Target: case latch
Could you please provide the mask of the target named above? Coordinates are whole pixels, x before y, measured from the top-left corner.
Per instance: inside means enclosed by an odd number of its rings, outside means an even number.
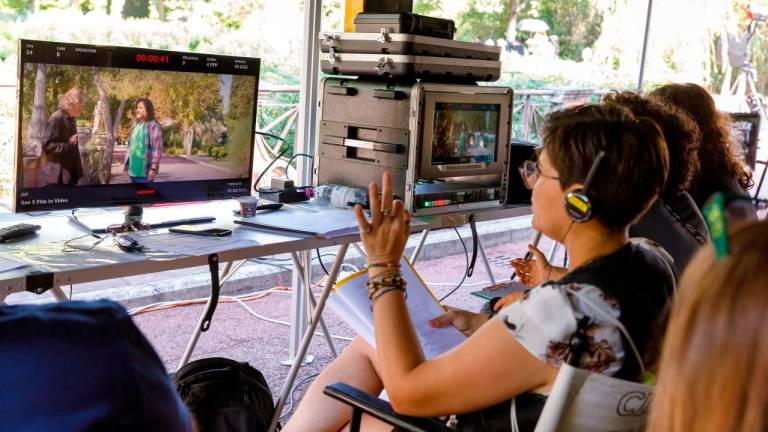
[[[381,57],[375,69],[377,71],[378,75],[383,75],[390,71],[391,68],[393,63],[393,59],[391,58],[385,57]]]
[[[378,36],[377,37],[377,41],[383,44],[384,43],[390,42],[390,38],[388,33],[386,29],[382,27]]]

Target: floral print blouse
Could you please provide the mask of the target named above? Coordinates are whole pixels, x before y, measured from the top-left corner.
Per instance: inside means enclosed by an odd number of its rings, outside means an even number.
[[[502,320],[511,333],[533,356],[555,367],[561,366],[566,360],[570,352],[570,338],[577,330],[577,322],[586,315],[591,319],[585,331],[588,343],[588,347],[582,356],[579,367],[596,373],[612,375],[619,371],[625,358],[625,353],[620,330],[613,324],[604,319],[587,304],[575,296],[567,292],[566,288],[580,293],[604,310],[608,310],[618,320],[620,313],[619,303],[594,285],[574,283],[561,284],[551,282],[530,290],[520,299],[501,310],[494,319]]]

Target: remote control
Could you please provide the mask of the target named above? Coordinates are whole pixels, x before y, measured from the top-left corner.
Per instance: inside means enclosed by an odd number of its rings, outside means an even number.
[[[23,223],[22,223],[0,228],[0,244],[14,238],[30,234],[32,234],[41,229],[42,226]]]

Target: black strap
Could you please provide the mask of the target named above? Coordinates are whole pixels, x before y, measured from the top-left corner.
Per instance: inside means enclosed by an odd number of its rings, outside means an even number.
[[[207,331],[210,327],[213,315],[217,306],[220,291],[219,274],[219,256],[215,253],[208,256],[208,261],[211,278],[211,300],[201,323],[201,331],[203,332]]]
[[[479,242],[478,231],[477,233],[475,214],[470,214],[468,219],[472,235],[472,240],[473,248],[472,255],[469,266],[468,265],[466,276],[470,278],[473,274],[475,265],[477,257]]]
[[[569,353],[566,359],[567,364],[574,367],[578,367],[579,364],[583,355],[587,350],[589,344],[587,339],[586,330],[591,322],[591,318],[587,316],[583,316],[577,323],[577,330],[574,332],[569,341]]]

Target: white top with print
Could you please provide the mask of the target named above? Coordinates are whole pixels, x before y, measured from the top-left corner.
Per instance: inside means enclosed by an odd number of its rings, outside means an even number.
[[[581,301],[577,297],[566,292],[566,288],[579,292],[604,310],[609,310],[618,321],[620,314],[618,302],[593,285],[573,283],[565,285],[549,283],[530,290],[519,300],[505,307],[493,318],[502,320],[518,342],[537,358],[555,367],[561,366],[568,356],[570,350],[568,342],[577,329],[577,322],[585,315],[591,318],[590,323],[586,330],[589,347],[582,357],[578,367],[597,373],[613,375],[621,368],[625,354],[620,331],[615,325],[600,318],[601,314],[594,312],[591,306]]]

